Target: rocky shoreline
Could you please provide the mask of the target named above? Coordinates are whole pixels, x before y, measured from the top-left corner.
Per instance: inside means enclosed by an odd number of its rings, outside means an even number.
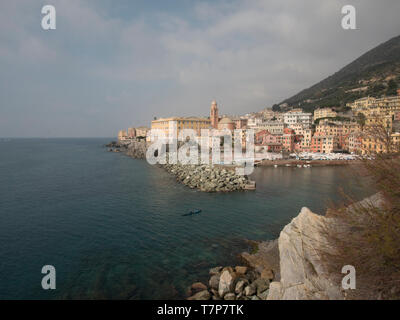
[[[137,159],[145,159],[146,155],[147,147],[147,142],[143,139],[136,139],[138,140],[134,140],[123,142],[119,142],[113,141],[108,144],[105,145],[109,152],[122,152],[131,157]]]
[[[342,300],[347,298],[346,292],[341,286],[341,280],[343,276],[340,269],[335,273],[328,272],[329,261],[324,260],[321,256],[321,252],[332,249],[327,240],[325,230],[327,224],[336,223],[332,219],[312,212],[304,206],[298,215],[283,228],[278,239],[274,241],[256,243],[256,249],[251,253],[245,252],[240,255],[246,266],[226,267],[216,267],[209,270],[210,276],[208,285],[196,282],[191,286],[188,299],[193,300],[298,300]],[[381,194],[376,194],[359,202],[358,204],[381,203],[382,199]],[[348,207],[349,213],[356,204]]]
[[[207,285],[200,282],[193,283],[188,292],[188,300],[267,300],[270,289],[270,284],[274,281],[278,281],[280,276],[279,267],[279,258],[277,240],[265,242],[253,243],[256,252],[251,254],[246,252],[241,254],[241,258],[245,265],[230,267],[232,266],[224,267],[220,266],[209,269],[210,278]]]
[[[199,190],[205,192],[229,192],[243,190],[251,190],[253,185],[255,189],[255,183],[250,181],[247,176],[237,175],[234,170],[208,165],[193,165],[171,164],[167,164],[162,166],[170,173],[176,176],[177,180],[190,188]]]
[[[187,186],[192,189],[196,189],[203,192],[229,192],[245,190],[254,190],[256,186],[254,181],[249,180],[248,176],[237,175],[233,167],[228,167],[213,165],[193,165],[171,164],[159,165],[174,176],[175,176],[177,181]],[[111,152],[122,152],[131,157],[137,159],[145,159],[148,145],[145,140],[133,140],[125,142],[112,142],[104,146]]]

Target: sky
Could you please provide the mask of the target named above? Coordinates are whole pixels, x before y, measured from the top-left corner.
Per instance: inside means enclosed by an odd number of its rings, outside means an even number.
[[[400,0],[350,0],[253,0],[206,1],[170,0],[149,1],[119,0],[1,0],[0,5],[0,137],[115,137],[120,129],[142,125],[149,126],[153,117],[182,116],[208,116],[211,100],[216,99],[221,114],[238,115],[261,110],[285,99],[327,77],[372,48],[400,34]],[[349,3],[356,8],[356,30],[344,30],[341,26],[341,8]],[[52,4],[56,10],[56,30],[41,29],[42,6]]]

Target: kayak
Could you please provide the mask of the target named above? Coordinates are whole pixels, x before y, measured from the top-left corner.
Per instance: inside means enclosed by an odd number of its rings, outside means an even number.
[[[196,214],[198,214],[203,210],[199,209],[195,209],[197,210],[190,211],[189,213],[183,214],[183,216],[188,216]]]

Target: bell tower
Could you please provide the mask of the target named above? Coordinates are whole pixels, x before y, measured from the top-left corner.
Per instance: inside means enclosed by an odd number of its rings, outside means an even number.
[[[219,128],[218,127],[218,119],[219,121],[218,115],[218,111],[217,104],[215,100],[213,100],[211,104],[210,117],[211,122],[211,126],[215,129]]]

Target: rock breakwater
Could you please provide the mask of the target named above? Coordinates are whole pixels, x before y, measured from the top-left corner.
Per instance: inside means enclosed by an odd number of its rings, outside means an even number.
[[[143,139],[131,139],[133,140],[114,142],[116,141],[114,141],[104,146],[108,148],[108,151],[113,152],[122,152],[131,157],[137,159],[145,159],[148,146],[146,141]]]
[[[229,192],[233,191],[246,190],[248,186],[254,184],[245,176],[237,175],[234,170],[228,169],[221,167],[206,165],[193,165],[171,164],[162,165],[167,171],[176,176],[177,181],[178,181],[193,189],[197,189],[204,192]]]

